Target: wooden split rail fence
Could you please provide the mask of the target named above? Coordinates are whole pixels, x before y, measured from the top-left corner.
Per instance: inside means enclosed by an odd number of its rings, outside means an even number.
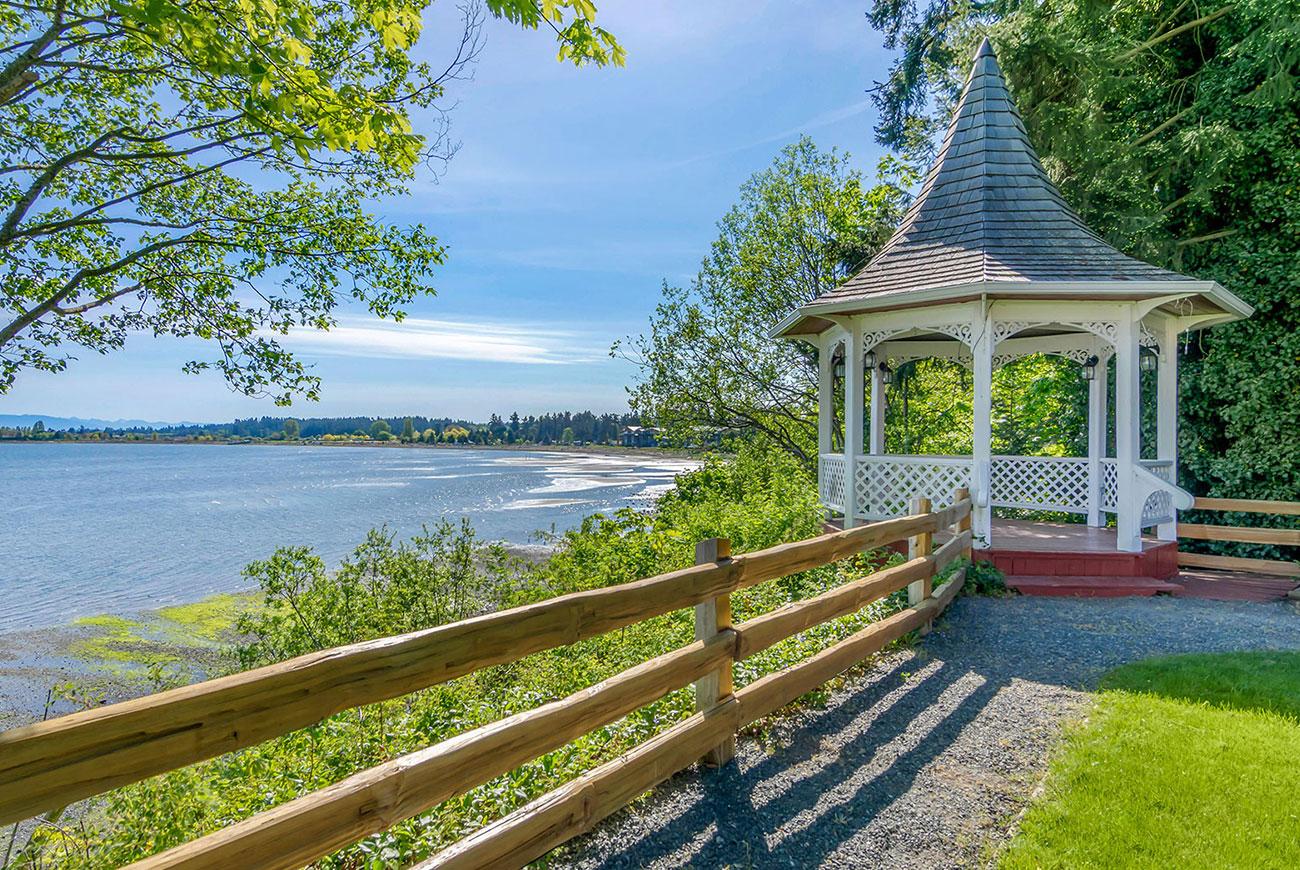
[[[1250,527],[1183,523],[1177,525],[1177,536],[1186,539],[1223,542],[1266,544],[1281,546],[1300,547],[1300,529]],[[1300,562],[1195,553],[1179,551],[1178,562],[1180,566],[1266,574],[1300,579]],[[1193,506],[1194,510],[1266,514],[1277,516],[1300,516],[1300,503],[1279,501],[1213,498],[1197,497]]]
[[[296,868],[417,815],[694,682],[697,713],[642,744],[480,830],[420,866],[429,868],[521,866],[580,833],[679,770],[701,759],[719,765],[732,757],[736,731],[784,706],[909,632],[926,629],[961,590],[964,568],[936,592],[930,587],[938,571],[971,552],[970,499],[959,489],[952,506],[937,512],[918,499],[911,515],[732,557],[725,539],[702,543],[693,567],[621,585],[581,592],[418,632],[309,654],[289,661],[0,733],[0,824],[22,820],[123,785],[307,727],[334,713],[395,697],[687,607],[696,608],[696,640],[565,698],[503,719],[374,767],[133,865],[151,868]],[[733,626],[729,595],[739,590],[905,539],[910,541],[909,560]],[[734,690],[731,665],[813,626],[847,614],[907,586],[911,607],[879,621],[792,667]],[[935,532],[952,532],[948,542],[933,550]]]

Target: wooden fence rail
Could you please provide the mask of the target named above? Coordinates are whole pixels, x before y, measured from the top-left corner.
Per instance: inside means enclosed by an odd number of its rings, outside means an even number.
[[[1300,529],[1277,529],[1206,524],[1181,523],[1177,525],[1177,537],[1196,540],[1300,547]],[[1300,562],[1183,552],[1178,553],[1179,566],[1250,572],[1288,577],[1300,578]],[[1194,502],[1193,508],[1198,510],[1266,514],[1284,516],[1300,516],[1300,503],[1279,501],[1212,498],[1198,498]]]
[[[969,495],[958,489],[952,506],[934,513],[926,503],[911,515],[732,557],[725,539],[701,543],[694,567],[621,585],[577,593],[420,632],[333,649],[239,674],[0,733],[0,823],[18,821],[116,787],[306,727],[333,713],[410,693],[472,672],[604,633],[686,607],[696,607],[696,640],[565,698],[503,719],[374,767],[139,863],[138,867],[295,868],[414,816],[693,683],[698,713],[669,730],[487,827],[432,859],[428,867],[520,866],[589,827],[647,789],[697,760],[720,765],[732,758],[736,731],[821,685],[836,674],[911,631],[925,629],[956,595],[965,579],[961,570],[935,594],[932,579],[971,548]],[[907,538],[910,560],[732,626],[730,593],[753,585],[833,562]],[[796,634],[910,586],[911,607],[863,630],[797,665],[733,690],[732,664]],[[933,534],[952,531],[948,542],[932,552]]]

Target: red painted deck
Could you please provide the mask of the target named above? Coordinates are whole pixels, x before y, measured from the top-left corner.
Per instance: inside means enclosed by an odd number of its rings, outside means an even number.
[[[1161,542],[1151,537],[1144,538],[1142,553],[1121,552],[1116,549],[1116,535],[1114,529],[1089,527],[1081,524],[1040,523],[1000,519],[994,521],[991,546],[984,556],[1010,577],[1112,577],[1168,579],[1178,574],[1176,542]]]
[[[1114,529],[1092,528],[1082,524],[1038,523],[1018,520],[994,519],[991,549],[977,552],[976,558],[991,561],[1006,574],[1008,585],[1027,595],[1094,597],[1147,596],[1161,594],[1217,600],[1266,602],[1282,600],[1299,584],[1290,578],[1203,569],[1182,569],[1177,566],[1177,544],[1144,536],[1142,553],[1117,552]],[[906,553],[906,542],[898,542],[892,547]],[[837,524],[828,524],[828,531],[838,528]],[[947,536],[938,534],[937,543]]]
[[[993,545],[986,553],[988,558],[1007,575],[1007,584],[1027,595],[1098,597],[1143,596],[1161,594],[1218,600],[1265,602],[1283,600],[1297,584],[1288,578],[1201,569],[1183,569],[1177,566],[1177,544],[1144,536],[1142,553],[1123,553],[1115,550],[1115,530],[1074,524],[1037,523],[1000,519],[993,522]]]

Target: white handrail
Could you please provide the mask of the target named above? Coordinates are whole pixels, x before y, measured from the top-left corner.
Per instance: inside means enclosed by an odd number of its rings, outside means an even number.
[[[1134,465],[1134,470],[1143,504],[1152,493],[1162,490],[1166,491],[1170,494],[1173,506],[1176,510],[1188,510],[1192,508],[1195,498],[1191,493],[1169,481],[1164,480],[1153,473],[1143,464]]]

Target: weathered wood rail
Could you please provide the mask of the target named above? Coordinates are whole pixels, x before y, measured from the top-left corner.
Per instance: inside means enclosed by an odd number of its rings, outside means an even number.
[[[1179,522],[1177,526],[1177,537],[1195,540],[1225,542],[1267,544],[1282,546],[1300,547],[1300,529],[1277,529],[1207,524],[1192,524]],[[1300,562],[1195,553],[1179,551],[1178,562],[1180,566],[1267,574],[1285,577],[1300,578]],[[1195,510],[1267,514],[1277,516],[1300,516],[1300,503],[1279,501],[1213,498],[1197,498],[1193,506]]]
[[[737,730],[775,711],[909,632],[926,629],[962,588],[964,569],[936,592],[931,587],[938,572],[971,550],[970,499],[958,489],[952,506],[937,512],[918,499],[911,515],[732,557],[725,539],[702,543],[694,567],[616,586],[576,593],[415,633],[327,650],[266,667],[0,733],[0,823],[18,821],[147,777],[255,744],[313,724],[336,712],[402,695],[687,607],[696,608],[696,640],[560,700],[500,720],[364,771],[134,865],[143,868],[296,868],[434,807],[694,682],[698,713],[633,749],[479,831],[431,859],[421,867],[519,867],[581,832],[674,773],[699,760],[721,765],[731,758]],[[909,560],[733,626],[730,593],[904,539],[909,539]],[[734,690],[731,665],[807,629],[853,612],[907,586],[911,607],[869,626],[799,664]],[[930,543],[938,530],[954,533],[937,551]]]

